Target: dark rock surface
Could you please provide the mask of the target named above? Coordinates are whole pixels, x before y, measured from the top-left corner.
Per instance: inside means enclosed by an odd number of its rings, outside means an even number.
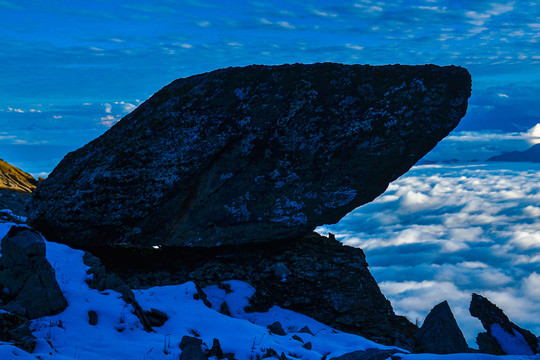
[[[0,312],[0,342],[9,342],[22,349],[28,352],[32,352],[35,346],[35,339],[29,328],[30,323],[27,319],[19,315],[7,312]]]
[[[481,321],[486,333],[480,333],[477,338],[477,343],[481,352],[497,355],[533,355],[537,353],[539,342],[537,337],[529,331],[521,328],[509,320],[502,310],[492,303],[486,298],[477,294],[473,294],[469,310],[472,316],[476,317]]]
[[[467,343],[460,328],[459,327],[447,302],[448,301],[444,301],[433,308],[425,319],[423,324],[416,334],[416,338],[417,342],[416,351],[420,352],[440,354],[465,353],[469,351]]]
[[[496,161],[519,162],[540,162],[540,144],[537,144],[524,151],[515,151],[503,154],[489,158],[488,161]]]
[[[203,287],[229,280],[241,280],[249,283],[257,290],[250,301],[249,311],[266,311],[275,305],[302,313],[340,330],[355,333],[384,344],[401,346],[410,349],[414,348],[414,335],[418,328],[403,317],[395,315],[390,303],[384,296],[370,273],[362,250],[343,245],[339,242],[314,233],[301,239],[259,244],[250,244],[209,248],[165,248],[158,250],[135,249],[118,247],[114,248],[105,247],[95,253],[102,261],[109,274],[91,269],[94,276],[93,281],[99,284],[106,283],[102,276],[119,277],[133,288],[143,288],[194,281]],[[274,265],[280,263],[291,272],[284,278]],[[307,327],[302,332],[311,332]]]
[[[345,354],[341,356],[332,358],[329,360],[386,360],[390,358],[394,359],[393,355],[396,354],[403,353],[398,350],[390,350],[372,349],[368,349],[364,351],[356,351],[351,353]]]
[[[295,239],[310,233],[316,226],[336,222],[353,209],[372,200],[383,192],[389,183],[405,172],[454,128],[465,114],[471,90],[470,74],[461,67],[415,66],[373,66],[324,63],[311,65],[255,66],[223,69],[175,81],[162,89],[100,137],[78,150],[67,155],[35,192],[29,206],[29,222],[51,240],[86,249],[104,245],[121,244],[149,247],[154,245],[173,246],[210,246]]]
[[[13,226],[1,241],[0,276],[0,288],[5,289],[0,294],[3,309],[20,315],[30,319],[56,314],[64,310],[67,303],[56,280],[54,271],[45,256],[45,243],[41,236],[28,228]]]
[[[270,332],[270,333],[278,335],[283,336],[287,335],[285,331],[282,326],[282,324],[278,321],[277,321],[273,323],[267,326],[267,327]]]

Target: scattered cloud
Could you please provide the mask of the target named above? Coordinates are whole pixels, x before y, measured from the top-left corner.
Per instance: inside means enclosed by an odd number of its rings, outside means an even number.
[[[111,127],[119,121],[118,119],[111,115],[106,115],[108,116],[101,117],[100,120],[101,124],[106,126],[107,127]]]
[[[365,47],[353,44],[346,44],[346,47],[350,49],[357,50],[363,50],[364,48]]]

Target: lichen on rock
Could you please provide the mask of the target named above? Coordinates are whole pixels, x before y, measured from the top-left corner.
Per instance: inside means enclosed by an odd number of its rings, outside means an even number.
[[[389,183],[405,172],[454,128],[465,114],[471,89],[470,75],[465,69],[453,66],[375,66],[323,63],[309,65],[255,66],[223,69],[174,81],[162,89],[100,137],[78,150],[67,155],[35,192],[29,207],[29,222],[49,239],[85,249],[106,245],[155,246],[206,246],[273,241],[303,237],[319,225],[334,223],[356,207],[371,201],[385,190]]]

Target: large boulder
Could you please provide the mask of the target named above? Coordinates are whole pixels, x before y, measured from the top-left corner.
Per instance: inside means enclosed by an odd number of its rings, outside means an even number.
[[[486,332],[480,333],[477,337],[477,343],[481,352],[497,355],[533,355],[538,353],[539,341],[537,337],[529,331],[518,326],[509,320],[502,310],[492,303],[486,298],[477,294],[473,294],[469,310],[472,315],[480,320]]]
[[[471,77],[465,69],[453,66],[370,66],[323,63],[309,65],[255,66],[223,69],[174,81],[162,89],[100,137],[78,150],[67,155],[35,192],[29,206],[29,222],[49,239],[83,249],[118,244],[144,247],[159,246],[210,246],[271,241],[303,237],[319,225],[336,222],[353,209],[372,200],[383,192],[389,183],[405,172],[454,128],[465,114],[471,90]]]
[[[29,228],[13,226],[1,241],[0,276],[0,287],[2,291],[0,295],[0,307],[6,310],[31,319],[56,314],[64,310],[67,304],[62,292],[56,280],[54,271],[45,256],[45,244],[43,238]]]
[[[416,351],[421,352],[440,354],[465,353],[469,352],[469,348],[461,330],[458,325],[447,301],[442,302],[433,308],[425,319],[422,326],[416,334],[417,346]]]

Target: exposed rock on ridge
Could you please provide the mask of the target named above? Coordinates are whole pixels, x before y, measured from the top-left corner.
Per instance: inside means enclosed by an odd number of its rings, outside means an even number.
[[[39,183],[35,180],[32,175],[26,173],[20,169],[0,159],[0,210],[7,209],[11,210],[16,215],[26,215],[26,205],[30,199],[30,195]],[[10,218],[9,214],[0,214],[0,219],[3,219],[13,221],[14,219]]]
[[[212,246],[298,238],[310,233],[316,226],[336,222],[353,209],[372,200],[383,192],[389,183],[405,172],[455,127],[466,112],[472,79],[466,70],[458,67],[418,66],[371,66],[324,63],[311,65],[255,66],[223,69],[175,81],[161,90],[99,138],[80,149],[67,155],[35,192],[29,208],[29,222],[49,239],[86,249],[101,245],[126,244],[148,247],[155,245],[180,246]]]
[[[416,334],[417,344],[417,351],[422,352],[438,354],[467,353],[469,350],[467,343],[455,319],[447,301],[443,301],[432,309],[424,321],[422,326]]]
[[[38,184],[32,175],[26,173],[20,169],[0,159],[0,189],[5,189],[13,191],[17,191],[23,193],[31,193],[35,189]]]
[[[534,334],[529,331],[518,326],[509,320],[502,310],[492,303],[486,298],[477,294],[473,294],[469,310],[471,315],[479,319],[487,332],[479,333],[477,337],[477,343],[481,352],[497,355],[533,355],[538,353],[539,340]]]

